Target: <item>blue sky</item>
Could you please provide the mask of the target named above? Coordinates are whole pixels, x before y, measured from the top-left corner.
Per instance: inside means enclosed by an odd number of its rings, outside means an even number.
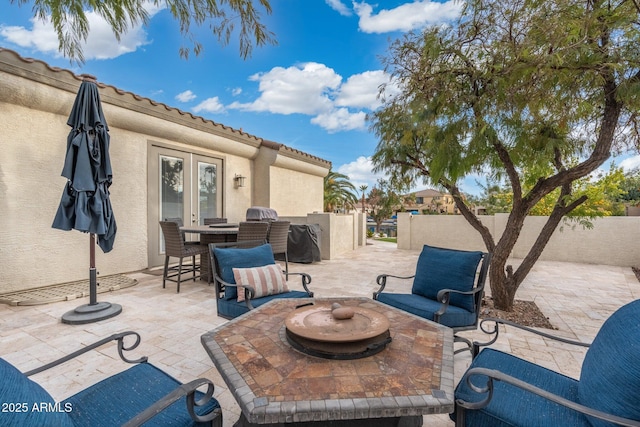
[[[84,49],[86,64],[79,66],[71,63],[57,53],[57,40],[50,26],[32,18],[30,4],[19,7],[6,1],[0,4],[0,46],[15,50],[23,56],[36,58],[51,65],[97,76],[99,81],[264,138],[287,145],[332,162],[334,170],[348,175],[356,186],[367,184],[371,189],[380,176],[373,173],[370,159],[378,140],[368,129],[364,116],[380,106],[377,95],[380,84],[389,82],[389,76],[384,72],[381,57],[386,55],[389,44],[409,30],[450,22],[459,13],[461,2],[420,0],[411,2],[394,0],[271,0],[273,14],[263,20],[274,34],[279,44],[255,49],[251,57],[243,61],[233,40],[229,46],[222,47],[206,28],[195,32],[205,48],[200,56],[181,59],[178,50],[183,42],[177,25],[166,10],[150,9],[150,26],[132,28],[118,43],[105,22],[90,14],[91,33]],[[476,177],[470,177],[461,184],[462,191],[477,193]],[[626,168],[640,166],[640,156],[620,158]]]

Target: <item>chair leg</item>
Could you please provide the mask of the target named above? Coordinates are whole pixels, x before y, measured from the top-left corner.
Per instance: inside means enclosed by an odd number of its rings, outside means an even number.
[[[288,256],[287,252],[284,253],[285,259],[285,275],[287,281],[288,279]]]
[[[180,258],[179,262],[177,280],[177,293],[181,292],[180,291],[180,286],[182,270],[183,258]]]
[[[162,287],[165,288],[166,280],[168,274],[168,270],[169,256],[165,256],[165,260],[163,274],[163,278]]]
[[[469,350],[473,357],[473,347],[474,347],[472,343],[469,339],[464,338],[454,334],[454,343],[459,342],[463,342],[466,346],[467,347],[460,348],[454,351],[454,354],[457,354],[461,352]]]
[[[196,280],[196,255],[192,256],[192,264],[193,276],[192,280],[195,282]]]

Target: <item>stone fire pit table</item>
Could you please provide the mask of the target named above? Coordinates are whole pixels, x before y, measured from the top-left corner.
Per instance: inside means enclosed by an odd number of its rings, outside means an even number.
[[[454,389],[453,334],[449,328],[366,298],[348,298],[306,299],[276,299],[203,335],[201,341],[243,412],[235,426],[315,425],[332,426],[422,426],[422,414],[451,413],[454,407],[453,393]],[[392,340],[384,350],[369,357],[350,360],[334,360],[310,356],[297,351],[287,341],[284,320],[296,307],[310,302],[320,304],[337,302],[343,306],[360,307],[383,314],[389,319],[389,330]]]

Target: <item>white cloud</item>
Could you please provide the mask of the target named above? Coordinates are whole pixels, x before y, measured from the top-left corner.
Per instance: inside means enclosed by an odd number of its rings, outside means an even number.
[[[204,112],[215,113],[220,113],[225,111],[225,107],[220,101],[218,97],[209,98],[203,101],[192,109],[196,113]]]
[[[181,102],[185,103],[191,101],[197,97],[191,90],[187,90],[175,96],[175,99]]]
[[[367,193],[374,187],[378,179],[386,179],[386,176],[382,173],[373,173],[373,164],[370,157],[359,156],[354,162],[342,165],[337,168],[337,171],[348,176],[350,181],[358,188],[362,185],[368,185]]]
[[[625,172],[631,171],[640,168],[640,155],[635,155],[637,156],[627,158],[621,161],[619,165],[619,166],[623,168]]]
[[[322,64],[311,62],[297,66],[292,66],[288,68],[276,67],[265,73],[261,73],[251,76],[250,80],[259,82],[260,97],[251,103],[232,103],[229,108],[251,111],[263,111],[288,115],[289,114],[297,113],[313,115],[332,111],[334,91],[340,86],[342,78],[332,69]]]
[[[354,113],[350,113],[348,109],[344,108],[339,108],[326,113],[322,113],[311,119],[311,123],[316,124],[324,128],[330,133],[334,133],[340,131],[357,130],[365,128],[366,113],[361,111]]]
[[[339,13],[344,16],[351,16],[352,14],[351,10],[339,0],[325,0],[326,4]]]
[[[147,34],[141,25],[134,26],[125,34],[121,35],[120,42],[116,39],[109,24],[95,12],[85,11],[88,21],[90,30],[86,42],[82,44],[82,48],[85,60],[98,59],[111,59],[136,50],[142,46],[151,43],[147,38]],[[32,48],[39,52],[61,56],[58,50],[58,40],[49,16],[45,22],[35,18],[30,19],[33,28],[29,29],[19,26],[0,26],[0,36],[6,40],[25,48]],[[148,2],[145,6],[151,19],[160,9]]]
[[[232,96],[237,96],[241,94],[242,92],[242,88],[238,87],[237,88],[233,88],[231,92],[232,94]]]
[[[363,72],[352,76],[344,84],[342,77],[324,64],[310,62],[288,67],[275,67],[268,71],[251,76],[250,80],[259,82],[260,96],[252,102],[242,103],[237,101],[230,104],[226,108],[247,111],[269,112],[276,114],[302,114],[312,116],[311,123],[320,126],[331,133],[340,131],[365,130],[366,110],[374,110],[382,104],[378,96],[380,85],[387,84],[386,97],[399,93],[397,86],[388,74],[381,70]]]
[[[341,87],[338,95],[336,99],[336,105],[357,108],[367,108],[373,110],[379,107],[382,103],[378,96],[381,85],[388,84],[384,95],[389,96],[399,93],[397,86],[391,80],[390,75],[382,70],[368,71],[360,74],[352,75]]]
[[[383,33],[397,31],[408,31],[426,26],[432,24],[438,24],[452,20],[458,16],[461,10],[462,2],[451,0],[441,3],[429,0],[418,0],[411,3],[406,3],[393,9],[384,9],[375,14],[373,12],[373,8],[370,4],[363,2],[353,2],[354,9],[359,18],[359,26],[360,30],[366,33]]]

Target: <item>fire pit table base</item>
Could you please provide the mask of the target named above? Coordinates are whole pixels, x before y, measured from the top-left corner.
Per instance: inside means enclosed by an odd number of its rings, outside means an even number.
[[[410,416],[372,419],[326,420],[286,423],[276,423],[262,424],[250,423],[242,413],[240,417],[233,427],[316,427],[320,426],[327,427],[419,427],[423,425],[423,416]]]

